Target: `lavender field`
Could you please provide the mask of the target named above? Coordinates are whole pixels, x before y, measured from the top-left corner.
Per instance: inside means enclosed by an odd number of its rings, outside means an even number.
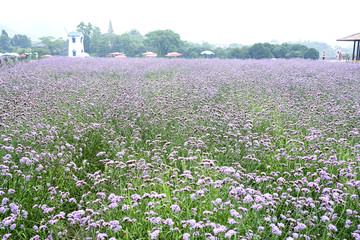
[[[79,59],[55,57],[50,59],[18,64],[11,68],[0,68],[0,233],[3,239],[267,239],[360,239],[360,178],[359,174],[360,162],[360,64],[303,60],[131,59]]]

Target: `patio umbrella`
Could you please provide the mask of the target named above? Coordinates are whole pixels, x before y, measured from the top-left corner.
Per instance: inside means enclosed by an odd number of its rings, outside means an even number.
[[[109,53],[109,55],[115,56],[126,55],[124,53],[116,52],[112,52],[114,53]]]
[[[155,54],[157,53],[149,52],[151,51],[143,53],[142,54],[142,55]]]
[[[26,56],[26,54],[24,53],[20,55],[19,58],[27,57]]]
[[[150,53],[143,56],[147,57],[157,57],[157,54],[155,53]]]
[[[5,56],[11,57],[14,56],[18,57],[20,55],[16,53],[12,53],[6,52],[8,53],[4,53],[4,57]]]
[[[183,54],[175,52],[170,52],[172,53],[168,53],[168,54],[164,56],[169,57],[173,57],[182,56]]]
[[[216,55],[212,52],[207,50],[200,53],[203,55]]]
[[[127,56],[125,55],[117,55],[119,56],[115,56],[115,58],[127,58]]]

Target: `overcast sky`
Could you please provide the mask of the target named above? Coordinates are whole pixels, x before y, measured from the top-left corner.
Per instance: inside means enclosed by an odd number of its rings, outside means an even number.
[[[66,37],[66,31],[73,31],[81,21],[90,22],[94,25],[99,27],[103,33],[107,32],[110,19],[112,22],[114,33],[119,34],[135,29],[139,30],[142,34],[155,30],[170,29],[181,35],[182,40],[200,43],[204,41],[215,44],[228,44],[232,43],[249,44],[260,42],[268,42],[276,38],[279,42],[308,40],[325,42],[332,45],[339,44],[336,39],[360,32],[360,27],[357,14],[360,8],[360,0],[253,0],[183,0],[179,1],[163,0],[101,0],[97,1],[87,0],[64,0],[60,1],[38,0],[6,0],[1,2],[0,19],[0,25],[9,27],[20,33],[38,37],[45,36]]]

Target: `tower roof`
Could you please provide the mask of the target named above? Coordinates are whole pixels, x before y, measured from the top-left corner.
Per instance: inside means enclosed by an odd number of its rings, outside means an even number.
[[[69,32],[68,35],[68,37],[79,37],[84,35],[80,32]]]

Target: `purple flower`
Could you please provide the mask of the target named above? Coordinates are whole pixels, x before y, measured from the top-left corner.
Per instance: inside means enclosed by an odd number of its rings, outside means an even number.
[[[104,233],[98,233],[97,236],[97,240],[104,240],[107,236],[108,238],[108,235]]]
[[[99,154],[98,152],[96,156],[99,157],[97,156],[102,156],[106,154],[106,152],[99,152]]]
[[[39,240],[40,238],[40,236],[38,235],[35,236],[29,239],[30,240]]]
[[[9,199],[5,197],[5,198],[2,199],[2,205],[5,205],[9,200]]]
[[[170,218],[169,218],[165,220],[164,223],[165,225],[169,225],[171,228],[174,224],[174,223],[172,219]]]
[[[298,232],[298,231],[306,229],[308,227],[306,225],[302,223],[298,223],[298,224],[294,229],[294,231]]]
[[[155,230],[154,232],[150,232],[149,235],[151,239],[157,239],[160,233],[160,230]]]
[[[264,207],[260,204],[255,204],[251,206],[251,208],[257,210],[257,211],[263,208]]]
[[[15,147],[9,146],[2,146],[2,150],[3,149],[7,151],[13,152],[14,148]],[[11,157],[11,156],[10,155],[10,157]]]
[[[213,231],[215,235],[217,235],[222,232],[224,232],[228,229],[226,228],[228,227],[224,226],[220,225],[222,226],[216,227],[214,228]]]
[[[6,240],[13,234],[4,234],[2,239],[5,240]]]
[[[225,238],[230,238],[237,233],[237,232],[233,230],[229,230],[229,231],[225,233]]]
[[[237,224],[237,223],[234,219],[230,218],[228,220],[229,225],[230,224]]]
[[[282,232],[276,225],[272,223],[272,224],[269,225],[272,227],[272,232],[276,235],[281,235],[282,233]]]
[[[350,228],[350,226],[352,223],[352,221],[350,220],[346,220],[345,225],[346,223],[345,228]]]
[[[16,228],[16,224],[12,224],[10,227],[10,230],[14,230]]]
[[[14,203],[10,203],[9,205],[11,209],[12,213],[17,214],[19,214],[20,213],[19,206]]]
[[[179,206],[177,205],[171,205],[170,208],[176,213],[180,211],[181,210]]]
[[[12,154],[6,154],[3,158],[4,161],[10,160],[12,156],[10,155]]]
[[[322,216],[321,217],[321,221],[325,222],[330,220],[329,217],[328,217],[324,215]]]
[[[122,206],[122,211],[126,211],[130,209],[130,207],[128,205],[124,204]]]
[[[243,216],[236,211],[237,210],[232,209],[230,211],[230,215],[237,218],[241,218]]]
[[[190,236],[192,236],[188,233],[184,233],[183,236],[183,240],[190,240]]]
[[[109,204],[108,208],[111,209],[113,209],[119,206],[117,202],[112,202],[114,203]]]
[[[8,192],[8,194],[14,194],[15,192],[15,190],[13,189],[9,189]]]
[[[338,230],[335,225],[331,224],[329,224],[328,227],[328,229],[333,231],[337,232]]]
[[[246,203],[250,203],[254,201],[251,195],[248,194],[244,197],[243,202]]]

